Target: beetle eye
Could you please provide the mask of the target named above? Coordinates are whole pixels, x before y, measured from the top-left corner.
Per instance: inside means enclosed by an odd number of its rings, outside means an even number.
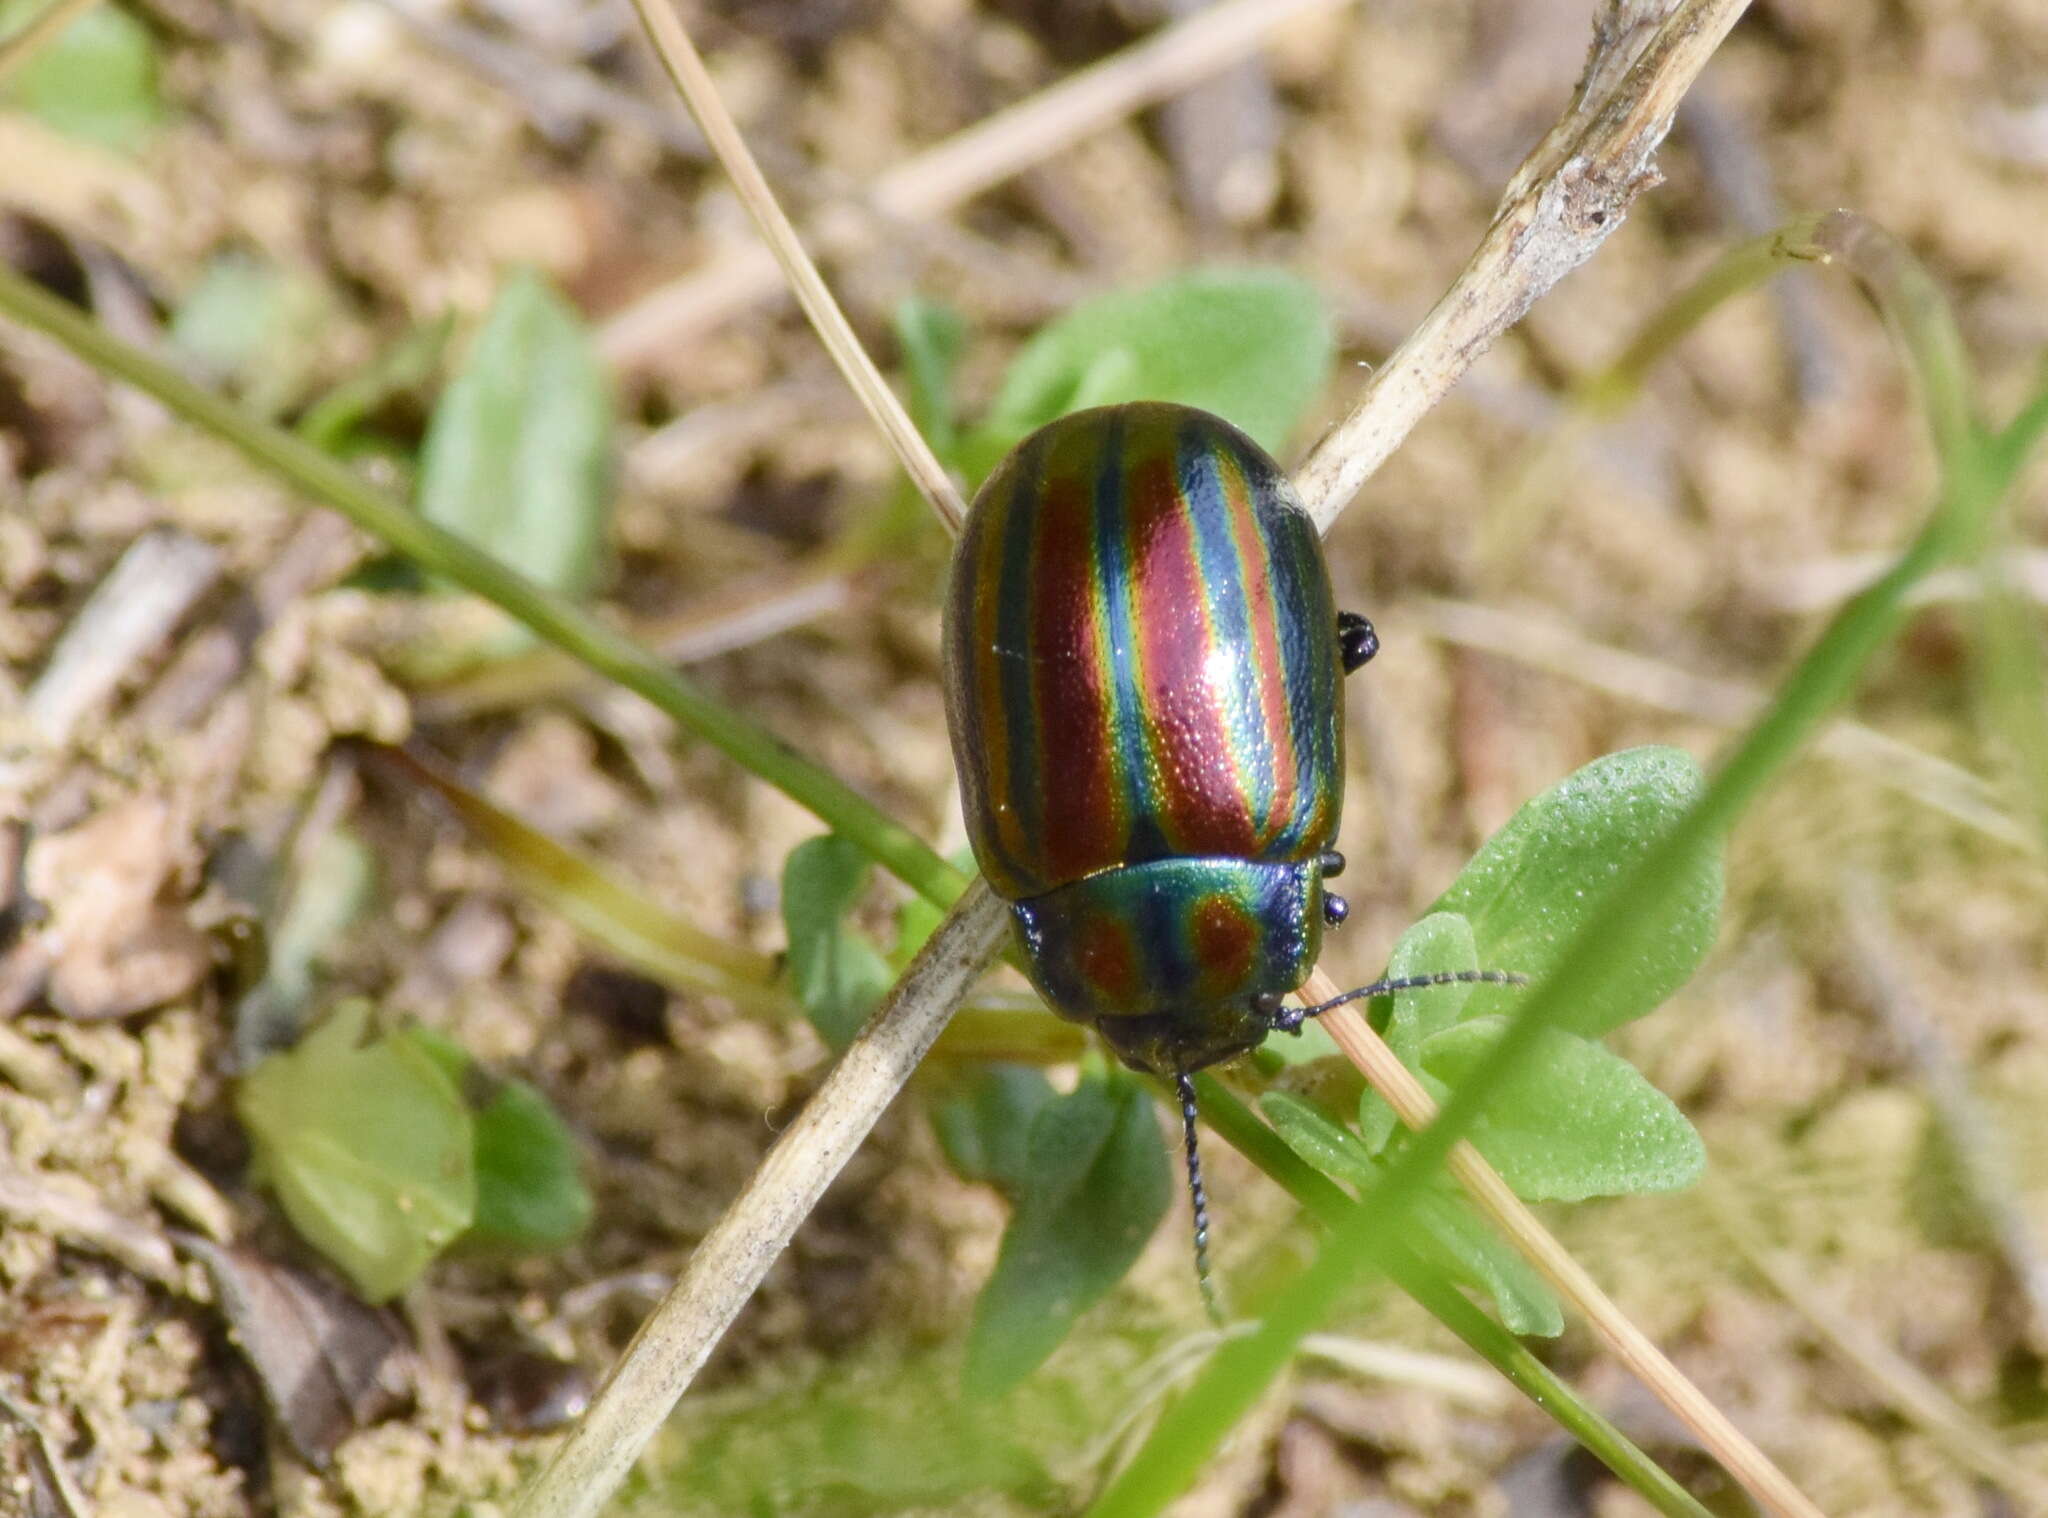
[[[1251,1004],[1254,1014],[1264,1020],[1270,1021],[1279,1015],[1284,1001],[1284,993],[1274,992],[1266,992],[1255,995],[1252,999]]]

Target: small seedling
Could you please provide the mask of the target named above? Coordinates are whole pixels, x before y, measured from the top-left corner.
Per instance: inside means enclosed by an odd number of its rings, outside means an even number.
[[[354,998],[338,1006],[294,1048],[261,1060],[242,1081],[235,1105],[252,1143],[255,1173],[273,1187],[300,1236],[340,1269],[366,1301],[382,1302],[404,1291],[451,1245],[534,1252],[573,1241],[588,1222],[591,1204],[579,1174],[573,1139],[543,1097],[526,1083],[490,1077],[450,1040],[416,1026],[370,1038],[371,1005]]]

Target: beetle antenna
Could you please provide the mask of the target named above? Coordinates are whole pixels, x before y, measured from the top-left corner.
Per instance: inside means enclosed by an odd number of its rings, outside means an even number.
[[[1209,1225],[1206,1193],[1198,1151],[1196,1091],[1192,1077],[1186,1070],[1175,1071],[1174,1078],[1179,1098],[1183,1128],[1185,1158],[1193,1217],[1193,1237],[1197,1279],[1207,1314],[1213,1324],[1221,1328],[1223,1319],[1211,1273],[1209,1254]]]
[[[1527,976],[1513,972],[1490,970],[1469,970],[1389,978],[1347,991],[1322,1003],[1311,1006],[1282,1009],[1273,1016],[1272,1024],[1276,1031],[1297,1032],[1306,1021],[1348,1003],[1395,992],[1461,983],[1478,983],[1520,986],[1530,983]]]

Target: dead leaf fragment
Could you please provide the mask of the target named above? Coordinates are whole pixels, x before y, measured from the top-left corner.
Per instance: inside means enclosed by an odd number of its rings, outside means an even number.
[[[146,1278],[174,1287],[180,1283],[176,1258],[164,1236],[153,1227],[120,1214],[101,1203],[77,1177],[56,1177],[0,1167],[0,1217],[46,1231],[58,1238],[97,1250]]]
[[[192,1236],[179,1241],[206,1268],[239,1348],[257,1374],[270,1409],[297,1452],[313,1467],[325,1470],[340,1443],[351,1434],[394,1413],[409,1401],[415,1380],[412,1348],[398,1317],[386,1310],[369,1307],[321,1276],[268,1259],[249,1248],[223,1248]]]

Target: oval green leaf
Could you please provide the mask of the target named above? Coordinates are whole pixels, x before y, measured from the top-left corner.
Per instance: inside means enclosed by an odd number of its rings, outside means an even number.
[[[1431,1190],[1418,1201],[1415,1216],[1422,1234],[1421,1252],[1458,1279],[1487,1293],[1495,1302],[1504,1325],[1515,1334],[1555,1337],[1564,1331],[1562,1308],[1539,1274],[1456,1194],[1447,1190]]]
[[[505,282],[460,371],[434,410],[422,455],[418,502],[423,516],[471,541],[545,586],[579,599],[592,589],[602,560],[610,503],[613,422],[609,390],[592,342],[579,315],[536,273],[518,270]]]
[[[594,1204],[583,1182],[575,1137],[542,1093],[524,1080],[492,1074],[454,1040],[432,1029],[415,1026],[396,1036],[412,1040],[456,1085],[472,1115],[477,1193],[474,1220],[459,1242],[482,1249],[538,1253],[574,1241],[588,1224]]]
[[[1434,912],[1414,924],[1399,940],[1387,966],[1386,979],[1397,979],[1480,969],[1475,931],[1468,920],[1455,912]],[[1478,986],[1467,982],[1394,992],[1385,1039],[1405,1063],[1415,1064],[1415,1052],[1425,1038],[1457,1022]]]
[[[1524,1200],[1562,1200],[1682,1189],[1704,1173],[1705,1151],[1699,1136],[1675,1105],[1626,1061],[1597,1044],[1562,1031],[1545,1030],[1532,1057],[1498,1092],[1470,1133],[1474,1143]],[[1483,1017],[1433,1035],[1421,1046],[1422,1067],[1452,1088],[1487,1055],[1507,1024],[1504,1019]]]
[[[871,869],[868,856],[849,840],[828,833],[797,845],[785,861],[781,897],[789,948],[787,966],[792,989],[810,1021],[834,1049],[844,1049],[893,982],[893,971],[877,948],[843,921],[863,892]]]
[[[242,1082],[236,1097],[237,1112],[249,1133],[258,1172],[270,1182],[296,1230],[344,1273],[367,1302],[382,1302],[405,1290],[475,1218],[474,1126],[453,1080],[425,1047],[404,1034],[361,1043],[370,1007],[360,999],[341,1005],[294,1050],[262,1060]]]
[[[1261,1110],[1278,1134],[1302,1160],[1333,1180],[1362,1187],[1371,1185],[1379,1174],[1371,1153],[1360,1139],[1314,1103],[1289,1091],[1267,1091],[1258,1099]]]
[[[1138,290],[1111,293],[1077,305],[1026,343],[1012,363],[986,425],[991,434],[1007,437],[1003,450],[1024,434],[1074,409],[1140,399],[1173,401],[1215,412],[1240,427],[1271,452],[1280,450],[1325,383],[1335,342],[1319,295],[1301,279],[1276,270],[1209,270],[1178,276]]]
[[[1541,981],[1622,877],[1701,795],[1705,780],[1692,757],[1672,747],[1643,747],[1608,755],[1587,765],[1520,809],[1485,845],[1431,910],[1461,914],[1470,922],[1482,967],[1516,972]],[[1616,976],[1577,1003],[1562,1026],[1592,1038],[1651,1011],[1690,978],[1714,943],[1722,891],[1722,863],[1718,848],[1699,855],[1666,910],[1632,919],[1629,932],[1636,949],[1629,972]],[[1513,1008],[1513,988],[1476,986],[1464,1011],[1467,1017],[1508,1013]]]
[[[990,1184],[1014,1201],[1024,1193],[1030,1177],[1030,1138],[1038,1112],[1059,1098],[1051,1084],[1037,1068],[1009,1063],[994,1063],[965,1074],[962,1085],[940,1098],[931,1108],[933,1126],[949,1162],[963,1179]]]
[[[1137,1080],[1118,1072],[1086,1078],[1072,1094],[1042,1106],[1031,1126],[1029,1170],[995,1268],[979,1299],[969,1342],[965,1380],[970,1393],[999,1396],[1037,1368],[1065,1337],[1078,1317],[1120,1281],[1150,1238],[1171,1199],[1171,1182],[1151,1095]]]
[[[148,29],[126,10],[112,4],[89,7],[42,48],[30,56],[0,94],[0,102],[21,107],[64,134],[118,151],[139,149],[163,115],[157,91],[155,49]],[[20,0],[0,7],[0,30],[12,44],[18,32],[50,7],[42,0]]]

